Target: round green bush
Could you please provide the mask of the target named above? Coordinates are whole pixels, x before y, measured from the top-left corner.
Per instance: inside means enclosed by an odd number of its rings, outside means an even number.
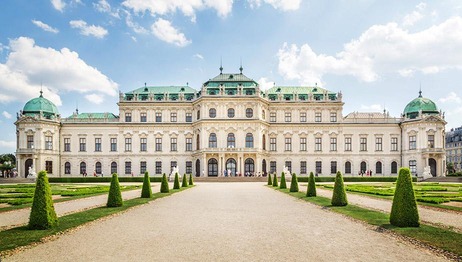
[[[188,187],[188,183],[187,179],[186,174],[184,174],[182,180],[182,187]]]
[[[272,185],[273,183],[272,184],[271,174],[268,173],[268,178],[267,185]]]
[[[175,173],[175,176],[173,189],[180,189],[180,186],[178,173]]]
[[[278,187],[278,182],[277,175],[275,172],[273,175],[273,187]]]
[[[152,191],[150,182],[150,178],[148,172],[146,171],[144,175],[143,185],[142,187],[141,198],[151,198],[152,196]]]
[[[169,187],[167,179],[165,172],[162,177],[160,192],[163,193],[169,193]]]
[[[410,172],[409,168],[400,168],[395,190],[392,207],[390,215],[390,223],[395,226],[402,227],[419,227],[419,215],[413,188]]]
[[[33,200],[32,206],[30,214],[28,228],[31,229],[48,229],[58,225],[58,221],[56,213],[53,205],[51,189],[48,180],[46,171],[40,171],[37,176],[37,178]]]
[[[287,189],[286,181],[285,179],[285,175],[283,171],[281,175],[280,189]]]
[[[120,188],[118,177],[116,173],[115,172],[112,176],[107,203],[107,207],[119,207],[123,205],[123,201]]]
[[[189,177],[189,184],[190,186],[194,185],[192,174],[190,174]]]
[[[310,172],[309,180],[308,183],[306,196],[309,197],[316,197],[316,189],[315,178],[313,172]]]
[[[299,190],[298,181],[297,177],[295,173],[293,173],[292,176],[290,190],[290,192],[298,192]]]
[[[345,189],[344,184],[343,177],[340,171],[338,171],[336,175],[332,198],[331,203],[334,206],[344,206],[348,205],[348,203]]]

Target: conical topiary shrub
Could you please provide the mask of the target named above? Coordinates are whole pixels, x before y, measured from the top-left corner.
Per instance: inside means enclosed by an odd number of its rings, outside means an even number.
[[[283,171],[281,175],[280,189],[287,189],[286,181],[285,179],[285,175]]]
[[[144,177],[142,189],[141,194],[141,198],[151,198],[152,196],[152,191],[150,182],[150,178],[148,172],[146,171],[144,175]]]
[[[175,173],[175,176],[173,189],[180,189],[180,186],[178,173]]]
[[[189,179],[189,184],[190,186],[194,185],[192,174],[190,174]]]
[[[400,227],[419,227],[419,215],[413,188],[412,181],[409,168],[400,168],[395,190],[392,207],[390,215],[390,224]]]
[[[188,187],[188,183],[187,178],[185,173],[183,176],[182,183],[182,187]]]
[[[313,172],[310,172],[309,180],[308,183],[306,196],[309,197],[316,197],[316,189],[315,178]]]
[[[293,173],[292,176],[291,181],[290,192],[298,192],[299,190],[298,181],[297,177],[295,173]]]
[[[278,182],[277,175],[275,172],[273,175],[273,187],[278,187]]]
[[[31,229],[48,229],[53,227],[57,225],[58,221],[56,213],[53,205],[51,189],[48,180],[46,171],[40,171],[37,176],[36,186],[35,189],[32,206],[30,214],[28,228]]]
[[[162,193],[169,193],[169,186],[166,175],[164,172],[161,182],[161,186],[160,191]]]
[[[273,183],[271,178],[271,174],[268,173],[268,178],[267,185],[272,185]]]
[[[348,203],[345,189],[344,184],[343,177],[340,171],[338,171],[336,175],[332,198],[331,203],[334,206],[346,206]]]
[[[108,197],[107,203],[107,207],[119,207],[123,205],[123,201],[120,188],[118,177],[116,173],[112,174],[111,182]]]

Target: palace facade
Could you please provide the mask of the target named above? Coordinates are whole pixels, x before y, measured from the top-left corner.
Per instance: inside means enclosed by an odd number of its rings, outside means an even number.
[[[317,86],[275,86],[265,91],[260,89],[259,84],[242,73],[225,74],[220,67],[220,74],[204,83],[200,90],[185,86],[144,86],[127,93],[120,93],[118,115],[111,113],[76,113],[66,118],[61,117],[55,105],[42,95],[29,101],[19,113],[15,124],[17,128],[17,165],[19,174],[24,177],[31,171],[45,170],[52,176],[106,175],[117,173],[121,175],[139,175],[147,171],[152,175],[169,174],[174,167],[178,167],[180,173],[191,173],[196,176],[222,176],[225,171],[233,174],[250,174],[281,173],[284,167],[303,176],[312,172],[326,176],[334,174],[339,170],[347,176],[354,175],[371,170],[373,175],[396,175],[400,166],[408,166],[415,175],[421,174],[426,166],[430,166],[432,176],[443,176],[445,172],[445,118],[433,102],[420,94],[406,106],[401,117],[391,117],[386,111],[377,113],[363,113],[355,112],[343,115],[342,93],[332,92]]]

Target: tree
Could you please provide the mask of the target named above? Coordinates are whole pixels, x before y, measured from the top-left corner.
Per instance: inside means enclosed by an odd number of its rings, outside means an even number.
[[[273,187],[278,187],[278,182],[277,175],[278,174],[274,173],[273,178]]]
[[[141,198],[151,198],[152,196],[152,191],[150,182],[150,178],[148,172],[146,171],[144,175],[143,185],[142,187]]]
[[[119,207],[123,205],[123,201],[121,193],[120,186],[117,174],[115,173],[112,175],[111,182],[108,197],[107,203],[107,207]]]
[[[272,185],[271,173],[270,175],[268,172],[268,178],[267,185]]]
[[[420,227],[418,210],[413,188],[412,181],[409,168],[400,168],[395,190],[392,207],[390,215],[390,224],[400,227]]]
[[[160,191],[162,193],[169,193],[169,187],[166,175],[164,172],[161,182],[161,186]]]
[[[309,197],[316,197],[316,189],[315,178],[313,172],[310,172],[309,180],[308,183],[306,196]]]
[[[190,174],[189,179],[189,184],[190,186],[194,185],[192,174]]]
[[[185,173],[183,176],[182,183],[182,187],[188,187],[188,183],[187,178]]]
[[[348,203],[345,189],[344,184],[343,177],[340,171],[338,171],[336,175],[334,187],[333,192],[333,196],[331,202],[332,206],[346,206]]]
[[[285,175],[283,171],[281,175],[280,189],[287,189],[286,181],[285,179]]]
[[[175,173],[175,176],[173,189],[180,189],[180,186],[178,173]]]
[[[46,171],[40,171],[37,178],[35,191],[34,194],[32,206],[30,214],[28,228],[31,229],[48,229],[53,227],[57,225],[58,221],[56,213],[53,205],[51,189],[48,180]]]
[[[456,172],[455,169],[454,164],[451,162],[447,162],[446,166],[447,164],[446,170],[447,168],[447,173],[451,174]]]
[[[290,190],[290,192],[298,192],[299,190],[298,181],[297,177],[295,173],[293,173],[292,176]]]

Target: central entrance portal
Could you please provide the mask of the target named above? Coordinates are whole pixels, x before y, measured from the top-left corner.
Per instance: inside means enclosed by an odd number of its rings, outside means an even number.
[[[243,174],[246,176],[250,176],[254,175],[255,168],[254,164],[254,160],[251,158],[249,158],[245,160],[245,164],[244,169],[245,173]]]
[[[230,175],[233,176],[237,175],[236,174],[236,160],[232,158],[229,158],[226,162],[226,171],[230,170]]]

